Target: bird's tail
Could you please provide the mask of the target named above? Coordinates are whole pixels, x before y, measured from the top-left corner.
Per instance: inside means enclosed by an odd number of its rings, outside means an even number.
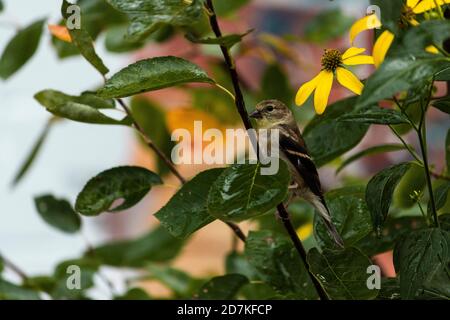
[[[320,215],[326,227],[329,234],[332,238],[338,247],[339,246],[340,248],[344,248],[344,242],[331,220],[331,216],[324,199],[319,197],[314,197],[316,198],[312,201],[315,208],[316,208]]]

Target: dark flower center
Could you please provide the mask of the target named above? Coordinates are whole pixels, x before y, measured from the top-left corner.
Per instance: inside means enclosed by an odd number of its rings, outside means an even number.
[[[400,28],[406,28],[410,25],[410,21],[415,19],[416,15],[413,10],[413,8],[407,6],[403,6],[403,7],[399,21],[399,24]]]
[[[324,54],[322,57],[321,63],[324,70],[328,71],[333,72],[343,63],[341,51],[334,49],[330,49],[332,50],[325,50]]]

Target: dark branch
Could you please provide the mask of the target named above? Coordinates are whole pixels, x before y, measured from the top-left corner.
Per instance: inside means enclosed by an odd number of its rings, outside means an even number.
[[[20,277],[23,282],[27,281],[28,277],[25,272],[10,260],[4,256],[2,255],[0,255],[1,259],[2,259],[5,266],[9,269],[15,273]]]
[[[283,204],[279,204],[277,207],[278,213],[283,222],[284,226],[300,256],[313,283],[319,296],[323,300],[328,300],[328,296],[318,281],[311,272],[306,257],[306,252],[290,220],[289,214]],[[230,53],[228,48],[224,46],[220,46],[225,61],[230,75],[235,93],[235,104],[245,127],[247,130],[254,129],[250,121],[245,105],[245,103],[239,81],[238,75],[234,61]],[[206,7],[209,12],[209,18],[211,27],[216,37],[221,37],[222,33],[219,26],[212,1],[213,0],[206,0]]]

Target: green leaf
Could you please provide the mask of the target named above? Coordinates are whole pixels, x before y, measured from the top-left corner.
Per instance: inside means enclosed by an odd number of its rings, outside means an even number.
[[[154,173],[144,168],[138,167],[124,166],[107,170],[88,181],[88,182],[78,196],[76,201],[75,208],[77,212],[87,216],[94,216],[106,211],[113,212],[121,211],[129,208],[137,204],[150,190],[153,186],[162,184],[161,178]],[[118,199],[123,199],[123,203],[111,209],[112,204]]]
[[[381,287],[378,296],[377,295],[377,300],[400,300],[401,296],[400,295],[400,289],[399,280],[396,278],[382,278],[381,281]]]
[[[117,25],[119,26],[114,26],[108,29],[105,38],[105,46],[108,51],[116,53],[122,53],[132,51],[140,48],[145,44],[139,41],[135,42],[131,41],[130,39],[126,38],[127,30],[127,26],[123,25]]]
[[[40,300],[39,294],[32,290],[24,288],[7,281],[0,278],[0,300]]]
[[[341,115],[353,111],[357,99],[353,97],[338,102],[328,107],[323,115],[314,117],[312,121],[308,124],[304,130],[303,136],[316,165],[321,166],[335,159],[357,145],[365,135],[369,127],[368,125],[359,123],[344,122],[336,121]]]
[[[318,43],[322,43],[330,41],[344,35],[352,25],[353,19],[343,14],[341,9],[337,8],[338,9],[334,9],[321,12],[317,15],[310,21],[306,25],[304,29],[304,35],[307,41],[310,41]]]
[[[98,110],[100,109],[113,108],[109,100],[99,98],[90,93],[86,93],[79,96],[71,96],[55,90],[45,90],[36,94],[34,98],[51,113],[56,116],[83,123],[117,125],[131,125],[131,120],[127,117],[119,121],[106,116]]]
[[[361,250],[365,254],[371,257],[378,254],[393,250],[395,243],[405,235],[413,230],[417,230],[426,227],[426,223],[422,216],[405,217],[395,218],[389,215],[384,225],[382,236],[378,237],[374,231],[353,245]]]
[[[450,97],[446,97],[439,99],[431,102],[433,107],[434,107],[445,113],[450,114]]]
[[[80,29],[72,28],[68,28],[70,35],[72,39],[72,43],[77,47],[81,55],[98,71],[103,75],[108,74],[109,70],[104,64],[102,60],[98,55],[95,50],[92,37],[90,35],[82,25]],[[64,0],[62,6],[62,13],[64,18],[67,19],[70,17],[70,13],[67,12],[66,8],[72,4],[65,0]],[[83,15],[81,15],[81,21],[83,21]]]
[[[155,280],[159,282],[171,290],[175,294],[175,298],[180,299],[190,299],[199,289],[204,282],[202,279],[197,279],[192,277],[188,274],[180,270],[165,266],[155,265],[157,264],[152,264],[146,267],[147,271],[148,269],[149,275],[145,277],[151,280]]]
[[[145,133],[163,153],[169,156],[175,144],[171,139],[171,136],[166,124],[166,116],[164,110],[160,107],[156,105],[148,99],[144,98],[135,98],[131,100],[131,105],[130,105],[133,117],[143,130]],[[169,172],[167,165],[159,156],[158,159],[158,174],[163,175]],[[136,132],[141,142],[147,146],[141,135]],[[152,152],[148,147],[144,149]]]
[[[450,181],[446,181],[437,188],[434,192],[436,210],[441,210],[439,209],[443,208],[446,203],[448,195],[450,191]],[[428,206],[428,210],[427,208],[428,213],[431,213],[432,211],[431,203],[429,201]]]
[[[140,288],[131,288],[133,289],[129,289],[124,295],[115,297],[114,300],[135,300],[133,301],[140,300],[151,300],[151,298],[148,293],[144,290]]]
[[[126,240],[113,242],[94,248],[93,252],[93,256],[103,264],[120,267],[141,267],[146,265],[151,262],[166,262],[172,260],[180,251],[184,242],[171,236],[162,226],[157,228],[138,238],[133,240]]]
[[[359,152],[358,152],[342,162],[336,171],[336,175],[340,172],[346,167],[352,163],[364,157],[378,154],[399,151],[404,150],[406,149],[404,145],[402,144],[383,144],[385,145],[381,145],[370,147]]]
[[[385,221],[388,215],[388,212],[391,204],[393,193],[397,185],[410,167],[411,163],[403,163],[397,165],[391,166],[376,174],[369,182],[366,189],[366,199],[367,205],[372,217],[373,229],[380,235]]]
[[[260,100],[276,99],[283,102],[287,105],[290,105],[294,96],[288,77],[286,73],[280,64],[275,63],[268,65],[263,75],[261,83],[261,94]]]
[[[0,59],[0,78],[7,80],[10,77],[29,61],[36,51],[38,47],[42,33],[42,31],[45,20],[40,20],[33,23],[27,27],[19,31],[8,43]]]
[[[207,74],[196,65],[186,60],[177,57],[169,56],[164,57],[158,57],[139,61],[123,69],[107,80],[105,86],[99,91],[99,95],[105,98],[118,98],[131,96],[143,92],[152,91],[187,83],[208,83],[213,84],[214,80],[210,79]]]
[[[230,15],[234,13],[238,10],[245,5],[249,3],[250,0],[229,0],[225,1],[221,0],[213,0],[214,7],[217,15],[221,17],[224,17]]]
[[[337,119],[339,121],[368,124],[390,124],[388,125],[397,124],[407,124],[409,123],[407,118],[403,116],[400,112],[395,110],[376,107],[371,107],[373,108],[362,110],[358,110],[354,112],[346,114]]]
[[[394,262],[395,268],[400,277],[400,287],[402,299],[414,299],[418,293],[418,290],[444,268],[448,268],[448,263],[450,262],[449,249],[450,236],[448,232],[440,229],[425,229],[412,232],[403,239],[397,243],[394,252]]]
[[[346,248],[345,250],[335,251],[325,249],[322,254],[315,248],[309,251],[308,256],[308,261],[310,265],[310,270],[322,284],[331,299],[338,300],[346,299],[355,300],[360,299],[362,300],[375,299],[379,291],[375,289],[372,290],[368,288],[367,283],[368,277],[367,268],[372,265],[370,259],[355,248]]]
[[[192,25],[201,18],[203,11],[203,0],[184,1],[174,0],[107,0],[115,9],[128,15],[131,21],[128,31],[128,36],[134,41],[142,40],[152,33],[158,30],[161,26],[168,25],[176,26],[180,27]]]
[[[427,81],[440,73],[447,68],[450,68],[450,61],[446,58],[439,56],[431,55],[433,56],[419,59],[415,57],[407,56],[391,58],[386,60],[366,82],[362,94],[358,100],[357,109],[367,107],[377,103],[382,100],[391,98],[399,92],[407,90]]]
[[[193,43],[202,44],[219,45],[224,46],[230,49],[236,44],[242,41],[243,37],[244,37],[253,31],[254,30],[250,30],[242,34],[234,34],[226,35],[221,37],[199,38],[192,34],[186,34],[186,38]]]
[[[214,181],[223,173],[224,169],[220,168],[216,168],[201,172],[191,180],[182,186],[180,190],[172,197],[168,203],[154,215],[161,223],[174,237],[181,238],[186,238],[202,227],[214,221],[215,217],[211,216],[208,212],[206,207],[208,194],[212,182]]]
[[[199,291],[195,297],[201,300],[229,300],[234,299],[241,287],[250,282],[245,276],[238,274],[228,274],[226,275],[213,278],[204,285]]]
[[[43,145],[47,138],[51,128],[55,122],[56,118],[52,117],[47,123],[44,129],[41,133],[38,139],[35,143],[32,149],[23,163],[20,167],[12,182],[12,186],[16,186],[19,183],[29,170],[37,157]]]
[[[245,245],[245,255],[252,267],[256,269],[261,279],[275,289],[278,293],[292,295],[298,299],[316,299],[317,295],[306,270],[297,252],[288,238],[281,234],[266,230],[250,232]]]
[[[261,172],[262,167],[260,163],[256,164],[240,164],[234,165],[224,170],[222,174],[215,180],[208,195],[208,200],[207,204],[209,213],[215,217],[224,221],[241,221],[264,214],[275,207],[284,200],[288,191],[288,185],[291,178],[286,163],[280,159],[278,173],[270,175],[262,175]]]
[[[1,13],[4,9],[4,5],[2,0],[0,0],[0,11]]]
[[[43,219],[45,221],[52,226],[64,232],[69,233],[75,233],[79,231],[81,227],[81,220],[79,216],[73,209],[70,203],[66,200],[61,199],[57,199],[51,195],[44,195],[37,197],[34,199],[37,211]]]
[[[372,229],[371,218],[365,200],[365,191],[363,187],[345,187],[343,188],[334,190],[327,192],[325,196],[328,208],[332,214],[332,218],[333,222],[344,241],[346,247],[353,245],[370,233]],[[317,215],[315,215],[314,227],[315,231],[314,233],[318,243],[321,248],[333,248],[334,242],[329,235],[322,219]]]

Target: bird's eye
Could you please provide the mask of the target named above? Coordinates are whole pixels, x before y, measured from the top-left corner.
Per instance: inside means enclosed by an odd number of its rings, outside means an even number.
[[[266,107],[266,110],[270,112],[272,112],[274,110],[274,106],[270,105]]]

